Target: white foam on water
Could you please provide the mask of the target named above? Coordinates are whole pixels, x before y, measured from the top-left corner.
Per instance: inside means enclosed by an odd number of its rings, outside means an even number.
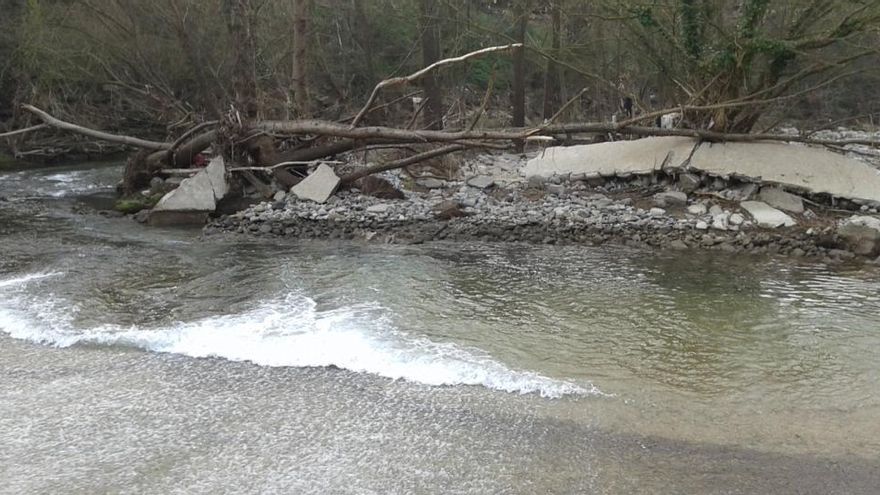
[[[4,280],[0,280],[0,288],[7,287],[20,286],[26,284],[31,281],[62,275],[62,272],[50,272],[48,273],[38,273],[30,274],[15,278]]]
[[[304,296],[292,294],[239,314],[214,316],[191,322],[183,322],[160,328],[126,328],[114,325],[105,325],[93,328],[76,328],[72,321],[70,304],[48,298],[36,300],[16,295],[9,297],[0,290],[0,330],[15,338],[60,347],[67,347],[79,344],[130,346],[154,352],[171,353],[195,357],[214,357],[237,361],[246,361],[265,366],[316,367],[335,367],[434,386],[477,385],[500,391],[523,394],[535,393],[545,397],[556,398],[566,395],[601,395],[600,391],[591,385],[586,388],[569,382],[549,378],[533,372],[512,370],[480,350],[410,336],[395,329],[386,316],[384,309],[376,305],[357,305],[329,311],[318,311],[315,301]],[[52,274],[37,274],[0,282],[0,287],[18,286]]]

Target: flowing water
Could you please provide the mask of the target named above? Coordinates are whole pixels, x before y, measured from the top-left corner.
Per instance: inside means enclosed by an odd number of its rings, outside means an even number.
[[[790,260],[693,253],[656,253],[612,247],[554,247],[513,244],[431,244],[413,247],[288,240],[202,240],[198,230],[145,228],[127,219],[96,215],[110,200],[120,166],[85,164],[77,167],[21,170],[0,175],[0,284],[0,493],[598,493],[879,493],[880,477],[880,273],[872,269],[837,269]]]

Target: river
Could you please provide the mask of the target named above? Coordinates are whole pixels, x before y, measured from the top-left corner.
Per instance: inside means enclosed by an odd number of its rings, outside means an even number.
[[[658,253],[624,248],[442,243],[406,247],[327,241],[202,239],[197,229],[148,229],[126,218],[103,216],[122,168],[117,163],[0,172],[0,486],[1,494],[84,493],[720,493],[876,494],[880,488],[880,275],[877,269],[834,268],[791,259],[738,257],[716,253]]]

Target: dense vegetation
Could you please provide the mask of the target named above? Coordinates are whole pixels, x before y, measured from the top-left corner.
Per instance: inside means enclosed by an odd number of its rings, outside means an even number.
[[[30,102],[58,116],[96,128],[133,131],[158,138],[173,136],[196,122],[225,116],[233,109],[245,117],[283,119],[311,117],[340,121],[355,114],[377,82],[388,77],[409,73],[435,60],[490,46],[524,40],[525,52],[493,54],[445,69],[420,83],[430,97],[422,126],[465,127],[491,87],[485,127],[542,122],[574,98],[559,119],[571,121],[608,121],[622,96],[632,98],[638,114],[682,105],[689,125],[741,132],[775,124],[777,117],[825,123],[849,117],[872,123],[880,111],[879,85],[880,3],[874,0],[606,0],[71,0],[0,0],[0,132],[36,122],[19,107]],[[414,111],[409,98],[370,115],[370,121],[405,126]],[[3,140],[17,150],[38,146],[45,134]],[[411,87],[382,96],[385,103],[415,90]]]

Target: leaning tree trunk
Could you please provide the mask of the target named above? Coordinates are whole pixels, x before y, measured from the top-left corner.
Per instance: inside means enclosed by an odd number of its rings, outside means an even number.
[[[236,107],[248,117],[253,119],[258,114],[256,68],[255,61],[256,39],[252,0],[223,0],[224,12],[227,18],[227,28],[231,37],[233,54],[233,87]]]
[[[440,56],[439,38],[437,30],[438,15],[437,0],[420,0],[421,16],[423,65],[427,67],[439,60]],[[424,127],[428,129],[442,129],[444,112],[441,89],[434,73],[430,72],[424,76],[422,83],[427,100],[424,115]]]

